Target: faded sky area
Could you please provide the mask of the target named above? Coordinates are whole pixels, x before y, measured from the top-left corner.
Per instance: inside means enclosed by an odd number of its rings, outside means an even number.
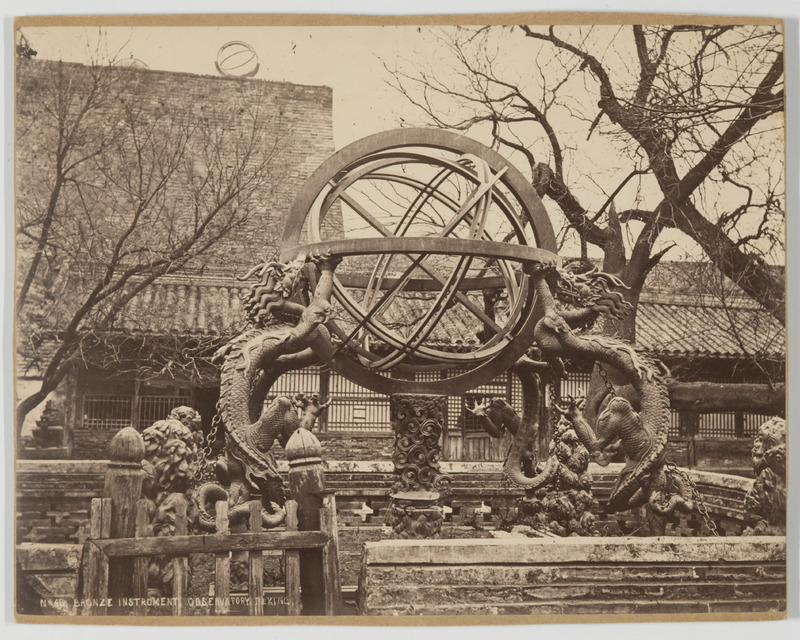
[[[421,112],[389,84],[398,80],[390,71],[409,77],[426,73],[444,88],[468,92],[469,83],[447,43],[457,28],[446,26],[229,26],[23,27],[21,31],[40,58],[89,63],[92,59],[139,60],[151,69],[217,76],[215,65],[221,47],[231,41],[247,42],[258,55],[260,66],[255,79],[330,86],[333,90],[333,129],[337,149],[374,132],[425,123]],[[561,91],[565,97],[551,106],[547,116],[563,143],[565,178],[575,196],[588,211],[599,211],[628,173],[644,161],[628,154],[626,138],[610,133],[614,126],[605,118],[599,117],[594,134],[588,125],[597,113],[595,88],[587,86],[576,65],[572,75],[566,74]],[[564,70],[550,52],[514,31],[496,28],[482,46],[501,76],[536,97]],[[635,47],[628,27],[613,24],[590,27],[559,26],[559,33],[584,38],[614,75],[614,82],[635,82],[638,77]],[[772,186],[783,177],[784,134],[780,121],[772,119],[755,172],[764,172],[764,179],[755,183]],[[614,197],[619,209],[653,208],[661,198],[654,176],[644,175],[627,183]],[[674,244],[666,259],[703,259],[699,248],[679,232],[666,230],[657,239],[655,251]],[[539,161],[553,165],[553,153],[544,131],[537,123],[519,124],[525,143]],[[709,208],[736,208],[742,194],[730,185],[714,186],[704,193]],[[433,95],[445,125],[469,117],[470,104]],[[528,160],[505,146],[500,149],[523,173],[530,174]],[[493,141],[488,124],[469,128],[468,135],[488,144]],[[554,202],[545,202],[557,231],[566,222]],[[760,221],[743,217],[739,223],[742,234],[752,232]],[[566,238],[563,251],[573,255],[579,250],[575,239]],[[637,235],[640,224],[634,221],[628,225],[627,244]],[[590,254],[600,258],[599,249],[590,247]],[[421,87],[405,84],[412,94]],[[677,170],[684,171],[698,159],[692,156],[690,164]],[[782,261],[781,252],[767,259]],[[736,83],[736,73],[730,72],[730,83]]]

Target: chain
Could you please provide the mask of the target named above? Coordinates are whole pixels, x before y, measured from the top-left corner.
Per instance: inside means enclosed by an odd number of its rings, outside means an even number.
[[[695,483],[687,473],[681,469],[673,462],[667,461],[665,464],[665,469],[670,472],[679,475],[682,479],[688,483],[693,493],[694,499],[697,505],[697,509],[710,532],[715,536],[719,536],[717,529],[716,524],[710,516],[704,500]]]
[[[195,475],[195,479],[198,483],[204,480],[210,479],[213,474],[211,467],[210,459],[212,455],[212,444],[216,440],[221,421],[220,406],[217,402],[217,411],[212,420],[212,427],[206,437],[206,444],[198,453],[198,467]]]
[[[616,393],[614,388],[608,377],[608,373],[602,365],[603,364],[597,362],[598,372],[604,383],[609,396],[612,398],[616,396]]]
[[[549,394],[551,410],[551,418],[553,438],[557,438],[557,426],[561,416],[561,412],[560,407],[561,399],[556,392],[556,386],[554,382],[549,385]]]

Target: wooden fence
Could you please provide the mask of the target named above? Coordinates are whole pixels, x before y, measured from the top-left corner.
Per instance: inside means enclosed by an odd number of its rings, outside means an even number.
[[[190,535],[186,500],[176,500],[175,535],[167,537],[154,536],[148,513],[148,500],[140,498],[141,472],[134,460],[116,460],[112,441],[112,458],[107,474],[103,498],[94,498],[91,503],[90,537],[87,541],[81,569],[83,582],[82,615],[106,615],[128,601],[133,604],[125,611],[138,615],[145,615],[148,601],[148,575],[151,557],[170,556],[172,565],[172,594],[167,600],[175,616],[188,615],[189,559],[190,554],[211,554],[215,555],[214,578],[214,615],[230,614],[231,552],[248,553],[248,598],[249,615],[264,616],[263,552],[269,550],[283,551],[285,560],[285,593],[287,614],[295,616],[304,613],[335,615],[341,613],[341,590],[338,559],[338,540],[335,495],[325,489],[320,464],[308,465],[297,471],[302,486],[309,486],[304,476],[311,474],[318,491],[294,494],[285,504],[285,530],[261,531],[261,502],[250,502],[249,533],[229,533],[228,501],[216,502],[216,534]],[[301,513],[318,512],[318,518],[298,517],[298,509]],[[304,582],[315,586],[301,593],[301,573]],[[121,431],[131,437],[139,435],[130,427]],[[318,523],[318,528],[306,531],[308,522]],[[307,551],[316,551],[317,556],[307,557]]]

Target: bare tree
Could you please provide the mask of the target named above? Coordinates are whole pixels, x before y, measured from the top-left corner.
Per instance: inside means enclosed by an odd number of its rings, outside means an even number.
[[[166,96],[147,90],[148,73],[98,62],[89,66],[21,60],[17,62],[16,176],[17,278],[17,344],[41,354],[42,388],[20,402],[17,408],[17,430],[21,429],[25,416],[46,398],[78,363],[82,363],[97,346],[119,344],[111,336],[132,300],[164,275],[196,271],[218,254],[225,241],[244,231],[257,203],[280,181],[279,159],[287,138],[255,107],[202,115],[181,95]]]
[[[517,153],[529,163],[532,180],[540,194],[552,200],[565,217],[561,237],[576,234],[585,257],[588,245],[602,249],[606,271],[617,273],[631,289],[626,295],[635,306],[648,273],[679,237],[690,238],[721,271],[784,324],[784,278],[767,261],[782,261],[783,199],[783,63],[782,34],[773,26],[720,26],[534,27],[524,26],[442,30],[439,35],[442,53],[432,65],[420,60],[401,60],[389,68],[394,86],[419,110],[425,121],[441,127],[490,133],[496,145]],[[613,329],[627,339],[634,338],[635,313]],[[625,205],[618,214],[612,203]]]
[[[534,188],[556,205],[550,212],[561,212],[558,240],[579,245],[582,258],[602,252],[604,271],[617,274],[630,289],[623,293],[633,309],[622,321],[606,322],[603,331],[634,341],[639,296],[650,271],[677,244],[699,259],[701,251],[719,273],[785,325],[785,273],[770,266],[784,262],[784,214],[783,39],[775,25],[737,26],[658,25],[547,27],[521,26],[441,29],[436,36],[441,49],[435,60],[405,59],[385,63],[393,86],[420,111],[422,122],[490,138],[495,145],[527,163]],[[589,418],[606,391],[603,382],[595,374],[587,392]],[[742,314],[729,304],[726,330],[733,331]],[[751,401],[772,391],[771,386],[752,385]]]

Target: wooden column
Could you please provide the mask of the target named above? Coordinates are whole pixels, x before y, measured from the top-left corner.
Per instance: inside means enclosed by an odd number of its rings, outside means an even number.
[[[289,463],[289,471],[288,475],[291,498],[297,503],[297,530],[302,531],[320,531],[320,509],[323,505],[325,486],[321,446],[318,439],[307,429],[301,428],[294,432],[287,443],[285,453]],[[321,549],[307,549],[299,552],[302,615],[325,615],[325,597],[323,583],[323,561]]]
[[[216,615],[226,615],[230,613],[230,554],[226,552],[216,554],[215,567],[215,602],[214,607]],[[217,533],[221,535],[229,534],[229,512],[227,500],[216,501],[215,510],[216,516],[215,520]]]
[[[739,438],[744,438],[744,414],[741,410],[734,413],[734,437]]]
[[[248,577],[249,611],[249,616],[263,616],[263,598],[264,594],[263,579],[263,549],[258,549],[249,551],[248,556]],[[254,500],[250,502],[249,532],[254,534],[261,532],[261,505],[259,501]]]
[[[538,441],[535,443],[537,460],[541,462],[546,460],[549,455],[549,447],[555,431],[555,425],[558,421],[554,414],[552,403],[552,397],[560,398],[561,394],[561,380],[554,376],[546,378],[543,377],[543,386],[540,407]]]
[[[301,613],[301,602],[299,598],[300,588],[300,566],[299,551],[295,549],[287,549],[285,552],[285,594],[287,602],[287,614],[291,616],[299,616]],[[285,505],[286,517],[286,528],[287,532],[298,531],[297,512],[297,503],[293,500],[287,500]]]
[[[109,538],[133,538],[136,534],[136,520],[144,473],[140,465],[145,453],[145,446],[141,435],[133,427],[126,427],[116,434],[110,443],[110,462],[106,473],[103,496],[111,500],[111,521]],[[134,560],[130,558],[116,558],[109,561],[109,596],[113,602],[118,602],[119,598],[132,596],[134,592]]]

